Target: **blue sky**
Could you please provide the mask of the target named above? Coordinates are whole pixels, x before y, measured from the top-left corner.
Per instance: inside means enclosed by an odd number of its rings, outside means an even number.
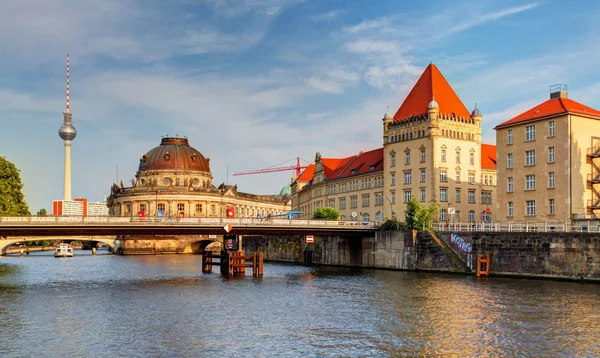
[[[57,133],[64,108],[64,54],[71,54],[71,107],[78,134],[72,145],[73,196],[99,201],[118,177],[126,183],[135,176],[140,156],[155,146],[165,134],[187,136],[191,144],[210,159],[215,184],[226,181],[227,166],[231,172],[268,167],[299,156],[311,162],[317,150],[325,157],[347,156],[381,146],[381,119],[388,105],[394,113],[428,62],[434,61],[470,110],[476,101],[483,114],[483,141],[495,143],[494,126],[547,99],[550,84],[567,83],[570,97],[594,108],[600,108],[600,28],[597,24],[600,2],[528,1],[426,1],[208,0],[120,0],[86,1],[0,0],[0,154],[20,167],[30,210],[51,209],[51,200],[62,198],[63,144]],[[228,178],[242,191],[263,194],[276,193],[290,179],[290,172]]]

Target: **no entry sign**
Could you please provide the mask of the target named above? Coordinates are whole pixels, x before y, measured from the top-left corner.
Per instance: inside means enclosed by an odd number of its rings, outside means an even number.
[[[313,243],[314,241],[314,236],[312,235],[306,235],[306,243]]]

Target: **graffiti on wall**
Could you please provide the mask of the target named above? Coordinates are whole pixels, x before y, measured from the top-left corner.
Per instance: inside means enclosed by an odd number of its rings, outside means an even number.
[[[469,254],[471,254],[472,250],[472,244],[468,242],[465,241],[460,235],[452,233],[452,234],[448,235],[448,237],[449,241],[455,245],[460,251]]]

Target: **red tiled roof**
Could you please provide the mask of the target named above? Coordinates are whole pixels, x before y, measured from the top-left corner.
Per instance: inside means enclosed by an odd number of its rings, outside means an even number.
[[[380,148],[366,152],[362,152],[355,156],[353,161],[342,170],[334,179],[342,179],[347,177],[360,175],[384,170],[383,169],[383,148]]]
[[[321,162],[323,165],[323,170],[325,175],[327,179],[331,179],[332,173],[334,171],[341,165],[339,164],[345,160],[346,159],[340,158],[323,158],[322,157]]]
[[[428,106],[433,98],[439,104],[440,113],[450,114],[454,113],[457,116],[470,117],[470,113],[461,101],[439,70],[434,64],[429,64],[406,98],[394,116],[394,120],[402,120],[410,117],[410,115],[416,116],[428,113]]]
[[[481,144],[481,168],[484,169],[496,169],[496,146],[494,145],[485,144]]]
[[[299,181],[308,181],[312,180],[314,173],[315,168],[315,164],[310,164],[299,176],[296,180]]]
[[[534,120],[540,118],[556,115],[571,113],[597,117],[600,119],[600,111],[594,109],[567,98],[560,98],[550,99],[537,106],[530,109],[511,119],[496,126],[497,129],[505,126],[514,125],[523,122]]]

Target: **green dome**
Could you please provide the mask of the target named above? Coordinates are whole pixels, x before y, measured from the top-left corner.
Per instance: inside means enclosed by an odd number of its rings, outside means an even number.
[[[286,184],[281,190],[279,194],[281,196],[291,196],[291,188],[290,184]]]

